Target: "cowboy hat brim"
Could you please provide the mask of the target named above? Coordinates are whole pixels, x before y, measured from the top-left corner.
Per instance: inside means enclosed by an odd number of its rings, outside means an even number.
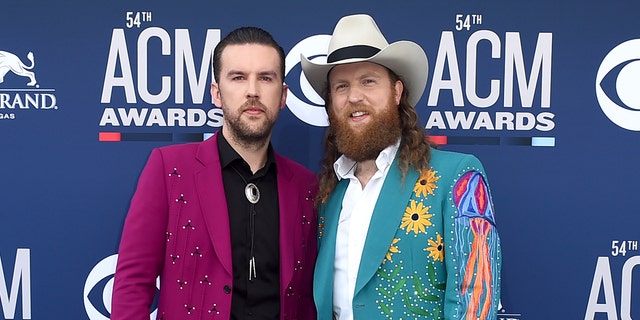
[[[308,59],[301,54],[301,65],[305,76],[315,91],[321,96],[328,80],[328,74],[333,67],[343,64],[361,62],[370,62],[378,64],[388,68],[401,78],[405,87],[409,93],[408,99],[412,106],[415,106],[420,99],[425,89],[428,72],[428,61],[426,55],[420,46],[413,42],[407,41],[399,41],[391,44],[374,55],[368,58],[354,58],[346,59],[330,63],[317,63]]]

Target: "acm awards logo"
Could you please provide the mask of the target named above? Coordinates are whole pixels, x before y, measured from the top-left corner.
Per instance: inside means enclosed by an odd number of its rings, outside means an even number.
[[[85,282],[83,293],[83,299],[86,312],[90,320],[109,320],[111,313],[111,306],[114,278],[118,255],[114,254],[105,258],[96,264],[90,272]],[[150,320],[156,319],[157,309],[150,313]],[[159,278],[155,284],[159,291]]]
[[[54,95],[55,89],[40,88],[35,72],[36,64],[33,52],[28,52],[26,55],[27,64],[24,59],[13,53],[5,51],[0,51],[0,120],[13,120],[17,118],[17,112],[22,112],[25,110],[54,110],[58,109],[56,96]]]
[[[209,77],[213,78],[213,71],[206,65],[211,62],[214,47],[220,40],[220,29],[208,29],[204,41],[204,49],[201,53],[193,51],[189,30],[179,29],[174,31],[173,35],[160,27],[149,27],[136,34],[132,31],[117,28],[113,30],[108,59],[105,70],[105,77],[101,99],[104,109],[98,126],[107,128],[128,127],[199,127],[206,126],[215,128],[222,125],[222,111],[216,108],[207,110],[201,106],[208,91],[208,84],[205,80]],[[330,35],[316,35],[302,40],[292,48],[286,57],[285,76],[292,72],[289,81],[297,82],[305,98],[316,105],[311,105],[289,90],[287,105],[294,115],[307,124],[318,126],[328,126],[328,118],[324,109],[322,100],[313,90],[300,70],[298,82],[292,71],[300,63],[300,54],[326,60],[326,53]],[[163,84],[159,93],[151,93],[147,79],[156,76],[147,74],[157,67],[147,66],[152,63],[145,60],[131,61],[137,57],[133,52],[149,52],[148,41],[158,38],[167,46],[174,46],[174,54],[183,58],[176,63],[173,77],[162,75]],[[127,38],[137,37],[137,47],[129,48]],[[136,80],[133,75],[132,65],[138,65],[137,73],[144,81]],[[172,87],[175,87],[173,106],[168,108],[159,106],[171,103]],[[191,106],[184,107],[186,93],[191,93]],[[199,66],[195,65],[200,53],[202,58]],[[139,106],[139,98],[145,103],[145,107]],[[126,107],[111,105],[122,104],[123,99]],[[168,51],[162,55],[171,55]],[[124,70],[120,75],[117,70]],[[184,91],[185,85],[190,90]]]
[[[207,29],[202,51],[193,52],[190,29],[176,29],[171,32],[159,27],[149,27],[141,31],[118,28],[113,28],[100,101],[104,109],[98,126],[112,129],[120,127],[201,127],[205,126],[214,128],[222,126],[222,111],[203,104],[209,92],[209,86],[213,77],[210,66],[214,47],[220,40],[220,29]],[[160,64],[153,60],[148,59],[146,55],[160,55],[167,63]],[[160,52],[151,44],[158,40],[161,44]],[[133,38],[137,39],[135,47],[129,44]],[[159,79],[159,88],[152,85]],[[199,60],[198,52],[202,54]]]
[[[552,33],[540,33],[536,40],[534,52],[525,52],[519,32],[507,32],[502,39],[492,30],[478,30],[469,37],[467,48],[473,48],[467,54],[466,63],[467,69],[466,74],[458,67],[457,53],[460,49],[454,40],[454,33],[450,31],[443,31],[430,80],[430,84],[425,91],[429,113],[424,129],[458,133],[476,131],[499,132],[527,132],[532,135],[541,134],[545,137],[531,137],[526,141],[505,139],[507,144],[526,144],[534,146],[555,146],[555,138],[547,136],[555,128],[554,115],[550,110],[552,39]],[[287,99],[287,105],[293,114],[305,123],[316,126],[328,126],[328,118],[323,107],[324,103],[322,99],[312,88],[298,66],[301,54],[317,62],[325,62],[330,35],[315,35],[306,38],[296,44],[286,56],[286,71],[290,90]],[[502,59],[505,66],[505,71],[502,80],[495,79],[491,80],[491,94],[486,97],[479,97],[475,89],[480,81],[476,81],[476,73],[483,61],[478,61],[474,48],[485,42],[489,42],[494,47],[491,58],[497,63]],[[533,55],[533,62],[526,78],[525,55]],[[450,94],[453,98],[453,109],[447,106],[448,102],[440,97],[442,92]],[[504,56],[494,52],[503,45],[505,49]],[[505,107],[500,107],[498,102],[502,93]],[[294,70],[299,73],[299,80],[291,79],[296,76]],[[502,92],[499,85],[501,80],[505,84]],[[520,92],[519,102],[513,92]],[[299,88],[299,92],[293,92],[291,88]],[[513,111],[517,106],[520,111]]]
[[[193,49],[190,31],[186,29],[177,29],[171,32],[159,27],[149,27],[141,31],[118,28],[113,29],[103,85],[101,103],[104,109],[98,125],[105,131],[100,133],[100,141],[127,141],[127,132],[118,132],[124,130],[129,131],[134,127],[142,128],[159,127],[206,127],[217,128],[223,124],[223,115],[221,109],[202,106],[209,89],[207,78],[213,79],[211,63],[214,48],[220,40],[221,29],[207,29],[202,51]],[[326,53],[330,35],[317,35],[305,39],[296,44],[286,57],[285,76],[291,73],[288,80],[298,83],[305,98],[316,105],[311,105],[289,90],[287,105],[294,115],[307,124],[318,126],[328,126],[328,118],[323,106],[323,101],[313,90],[298,67],[299,81],[292,70],[300,64],[300,54],[326,60]],[[144,58],[147,53],[154,49],[148,42],[159,39],[166,48],[173,46],[173,53],[169,50],[163,51],[162,55],[181,57],[175,61],[173,76],[168,76],[172,71],[163,69],[162,84],[160,88],[155,91],[149,88],[151,82],[147,79],[159,77],[152,71],[163,68]],[[137,38],[136,46],[129,46],[130,38]],[[118,138],[110,139],[113,133],[119,134]],[[147,137],[152,137],[152,133],[145,133]],[[134,52],[143,52],[142,57]],[[191,101],[186,101],[190,93]],[[132,74],[138,74],[138,80]],[[133,72],[137,65],[137,73]]]
[[[622,128],[633,131],[640,131],[640,92],[638,89],[638,74],[640,74],[640,39],[633,39],[620,44],[611,50],[604,58],[598,70],[596,78],[596,95],[600,106],[605,115],[614,123]],[[606,81],[612,78],[612,81]]]

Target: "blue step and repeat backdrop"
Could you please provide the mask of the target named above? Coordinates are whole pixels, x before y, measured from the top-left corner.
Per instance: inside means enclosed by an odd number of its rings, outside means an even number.
[[[321,60],[336,21],[346,14],[367,13],[374,17],[390,42],[407,39],[419,43],[428,54],[430,71],[426,91],[417,106],[422,125],[442,144],[442,149],[473,153],[483,161],[490,180],[503,247],[503,269],[500,319],[640,319],[640,214],[638,186],[640,175],[640,1],[507,1],[329,0],[320,2],[296,1],[86,1],[2,0],[0,13],[0,312],[2,319],[109,319],[114,267],[123,221],[140,172],[152,148],[204,139],[221,127],[223,116],[212,104],[208,89],[212,78],[209,63],[214,46],[230,29],[251,24],[269,30],[285,49],[289,98],[274,131],[273,144],[281,152],[317,172],[322,151],[321,140],[327,122],[321,102],[301,74],[299,53]]]

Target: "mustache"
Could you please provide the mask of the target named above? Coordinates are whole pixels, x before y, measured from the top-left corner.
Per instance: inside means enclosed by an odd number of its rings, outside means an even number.
[[[354,112],[359,111],[367,112],[368,113],[372,113],[373,109],[372,107],[363,103],[347,103],[345,107],[344,112],[345,114],[349,115]]]
[[[262,111],[266,110],[266,106],[257,98],[248,98],[246,102],[243,103],[241,107],[243,111],[250,108],[254,108],[256,107],[262,110]]]
[[[338,110],[335,108],[328,109],[329,123],[332,124],[341,122],[350,117],[351,114],[357,111],[362,111],[372,115],[373,109],[372,107],[360,102],[352,103],[348,101],[343,110]]]

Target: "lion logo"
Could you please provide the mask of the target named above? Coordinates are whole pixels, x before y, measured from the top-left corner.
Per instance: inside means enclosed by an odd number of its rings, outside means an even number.
[[[30,67],[26,65],[20,60],[20,58],[14,54],[4,51],[0,51],[0,83],[4,83],[4,77],[10,70],[14,73],[19,76],[27,77],[31,80],[27,84],[27,86],[34,86],[38,83],[35,78],[35,74],[30,70],[35,67],[33,52],[28,52],[27,57],[31,63]]]

